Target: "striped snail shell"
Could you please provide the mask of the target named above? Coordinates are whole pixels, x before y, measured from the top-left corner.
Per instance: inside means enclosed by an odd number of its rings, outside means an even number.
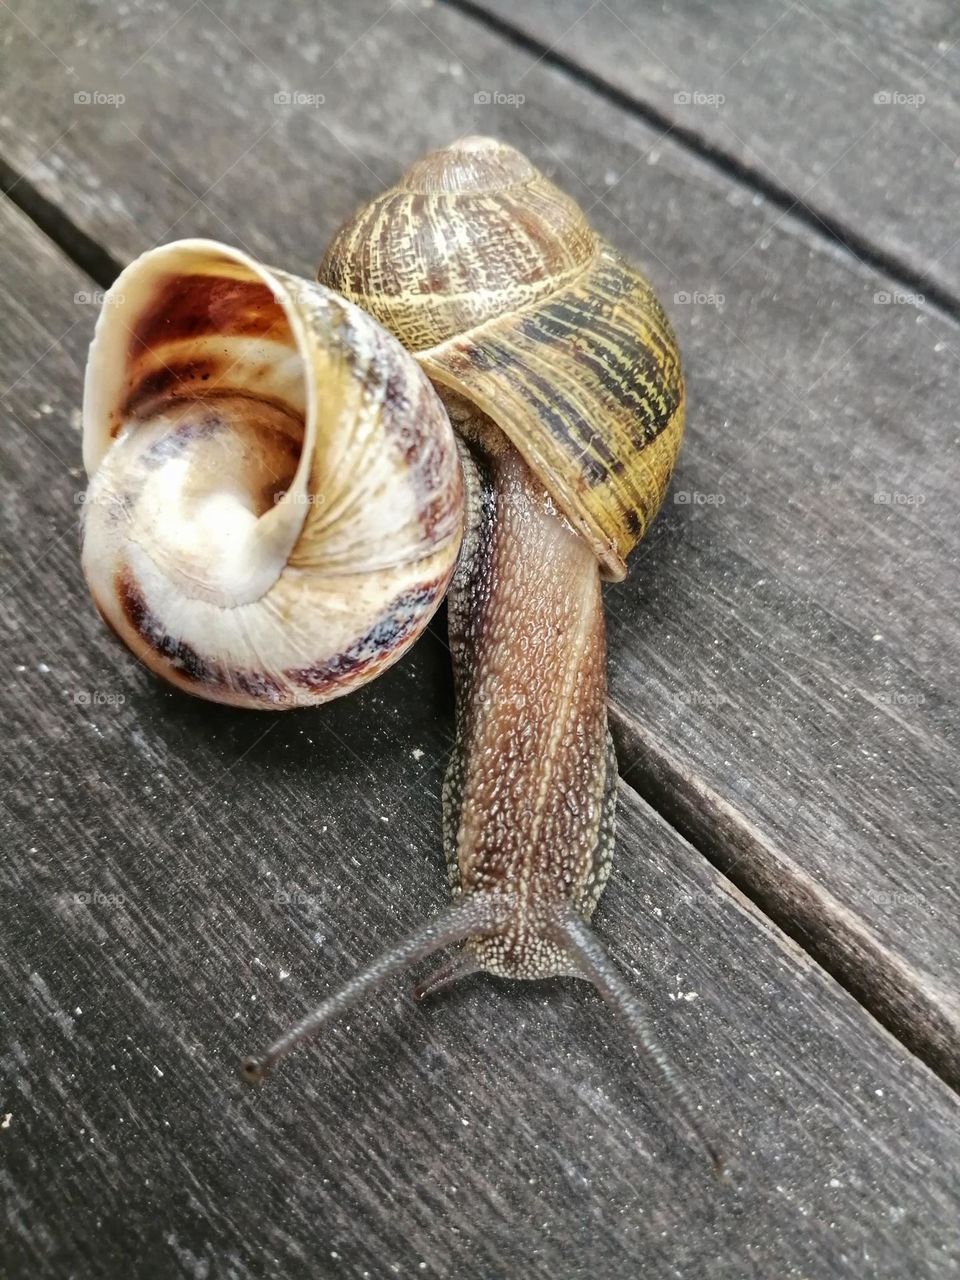
[[[145,664],[174,685],[216,701],[259,709],[320,703],[363,684],[397,659],[420,634],[446,591],[461,539],[464,489],[448,417],[425,376],[395,340],[363,312],[319,284],[264,267],[243,253],[212,241],[185,239],[148,252],[126,268],[106,295],[87,366],[83,411],[84,463],[90,479],[84,509],[82,566],[95,602],[106,621]]]
[[[640,272],[592,230],[580,208],[515,149],[488,137],[467,137],[414,163],[395,186],[370,202],[342,227],[323,256],[319,280],[368,311],[415,353],[434,383],[458,394],[494,421],[599,558],[605,578],[622,579],[627,555],[642,536],[662,502],[683,434],[684,390],[676,339],[655,294]]]
[[[646,1056],[719,1170],[720,1155],[704,1134],[689,1096],[656,1041],[643,1010],[588,923],[611,869],[618,770],[607,723],[604,633],[600,577],[623,578],[626,557],[661,505],[682,435],[684,392],[676,341],[661,308],[643,276],[591,230],[581,210],[513,148],[487,138],[467,138],[426,156],[345,224],[322,258],[318,278],[380,320],[413,353],[436,386],[461,437],[467,496],[466,534],[447,600],[457,703],[456,743],[444,783],[444,845],[455,906],[364,969],[244,1069],[251,1080],[388,976],[450,943],[463,942],[461,954],[417,988],[422,995],[478,969],[514,979],[572,975],[590,980],[627,1021],[633,1044]]]

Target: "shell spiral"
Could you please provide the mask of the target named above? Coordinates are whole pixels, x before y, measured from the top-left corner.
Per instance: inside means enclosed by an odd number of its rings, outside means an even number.
[[[607,578],[623,578],[626,558],[660,507],[675,461],[683,431],[684,387],[675,335],[651,287],[637,269],[592,231],[579,207],[513,148],[489,138],[468,137],[423,158],[409,168],[394,188],[374,199],[343,226],[326,251],[318,272],[319,280],[371,313],[414,354],[436,385],[465,397],[498,425],[595,552]]]
[[[96,604],[107,622],[145,664],[174,685],[213,700],[254,709],[310,705],[347,693],[393,663],[420,634],[446,591],[463,533],[463,490],[456,445],[445,411],[428,380],[402,347],[365,313],[322,286],[261,265],[244,253],[212,241],[186,240],[152,250],[126,268],[106,296],[88,361],[83,406],[84,463],[90,478],[84,506],[83,568]]]

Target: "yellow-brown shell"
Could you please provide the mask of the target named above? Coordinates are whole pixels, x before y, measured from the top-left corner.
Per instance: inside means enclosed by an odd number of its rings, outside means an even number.
[[[675,335],[656,297],[643,275],[593,232],[579,207],[512,148],[488,138],[465,138],[416,162],[392,188],[360,210],[337,234],[320,263],[319,279],[372,314],[414,353],[434,383],[467,397],[498,424],[597,555],[608,578],[623,577],[626,557],[660,508],[684,430],[684,387]]]
[[[208,240],[184,240],[152,250],[126,268],[106,296],[87,365],[83,412],[84,460],[90,479],[84,507],[83,568],[95,602],[110,626],[146,665],[170,682],[192,693],[232,705],[269,709],[321,703],[365,683],[402,655],[422,631],[446,592],[462,536],[463,490],[455,439],[444,409],[426,376],[400,344],[370,317],[322,286],[263,266],[238,250]]]

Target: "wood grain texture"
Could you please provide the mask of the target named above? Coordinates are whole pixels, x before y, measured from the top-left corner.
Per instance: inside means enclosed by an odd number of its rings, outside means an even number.
[[[710,153],[721,164],[752,180],[860,253],[880,259],[955,310],[960,303],[960,245],[955,210],[960,191],[960,16],[949,0],[920,0],[906,5],[865,0],[747,0],[719,6],[700,0],[639,6],[629,0],[527,0],[522,5],[503,0],[453,0],[456,7],[497,17],[507,28],[531,40],[530,55],[569,60],[597,85],[607,85],[668,132]]]
[[[257,716],[166,692],[111,639],[87,601],[76,550],[79,441],[74,426],[84,351],[94,319],[90,283],[6,202],[0,205],[4,305],[0,310],[0,376],[4,421],[3,621],[8,667],[4,703],[0,1095],[0,1176],[6,1209],[0,1263],[4,1276],[259,1276],[618,1277],[642,1267],[648,1276],[944,1277],[960,1273],[955,1211],[960,1163],[960,1110],[955,1097],[622,784],[617,865],[597,922],[619,962],[649,998],[659,1029],[739,1171],[740,1193],[719,1190],[596,1000],[582,985],[473,982],[419,1010],[398,983],[253,1092],[240,1086],[236,1063],[360,962],[443,904],[439,782],[452,737],[452,694],[444,645],[430,636],[373,687],[316,711]]]
[[[27,4],[21,14],[44,43],[19,26],[10,41],[0,132],[8,159],[118,260],[170,236],[211,233],[307,274],[337,223],[426,149],[473,128],[498,133],[517,144],[585,205],[600,231],[647,267],[678,328],[689,378],[688,436],[670,504],[635,557],[631,577],[609,595],[612,698],[641,735],[625,766],[652,795],[673,751],[694,795],[690,834],[701,839],[716,794],[729,805],[726,864],[875,1009],[951,1081],[960,1080],[960,905],[951,847],[956,808],[958,622],[952,593],[957,551],[955,414],[958,326],[929,308],[881,301],[892,283],[598,96],[449,9],[366,3],[342,13],[284,11],[283,21],[239,7],[136,10],[118,22],[87,5],[70,17]],[[72,85],[127,95],[121,107],[73,104]],[[521,84],[527,100],[521,105],[477,105],[473,94]],[[276,92],[308,96],[302,106],[273,102]],[[51,93],[24,95],[30,81],[49,83]]]
[[[82,488],[75,411],[95,307],[74,298],[94,287],[7,205],[1,205],[0,387],[3,392],[5,715],[0,1169],[5,1205],[0,1272],[19,1275],[380,1276],[647,1276],[944,1277],[959,1271],[960,1125],[955,1097],[626,788],[617,864],[597,925],[650,1003],[663,1036],[743,1172],[742,1196],[719,1196],[644,1077],[626,1071],[617,1028],[578,984],[512,988],[479,979],[418,1012],[395,986],[255,1093],[241,1092],[235,1063],[372,953],[444,903],[438,785],[453,726],[446,652],[430,637],[375,687],[321,712],[262,717],[206,706],[160,690],[111,640],[91,612],[76,564],[76,499]],[[664,293],[701,279],[704,244],[739,245],[769,230],[770,244],[742,276],[737,315],[756,360],[709,308],[673,306],[698,383],[685,491],[723,492],[725,504],[673,506],[656,528],[640,574],[611,597],[622,716],[668,737],[647,778],[676,750],[700,815],[710,778],[719,776],[735,835],[759,815],[756,863],[837,902],[904,962],[923,961],[916,990],[935,999],[954,982],[950,868],[940,850],[949,796],[950,529],[893,506],[867,528],[868,459],[877,421],[884,450],[873,483],[908,488],[909,466],[929,461],[937,495],[947,493],[940,444],[951,382],[938,360],[953,328],[899,312],[848,359],[842,344],[868,330],[874,275],[854,271],[791,223],[781,228],[713,174],[668,148],[651,167],[658,181],[626,188],[591,215],[627,250],[636,225],[664,260],[646,260]],[[15,35],[4,52],[8,158],[19,148],[39,186],[118,258],[181,230],[255,240],[262,255],[303,270],[337,219],[381,184],[425,146],[477,125],[510,136],[581,196],[572,172],[599,183],[605,164],[644,163],[650,135],[550,71],[527,119],[541,137],[563,139],[562,163],[527,134],[516,113],[475,110],[461,57],[492,78],[511,55],[461,20],[427,9],[390,14],[364,36],[366,9],[259,21],[222,9],[256,55],[196,11],[122,15],[80,6],[69,17],[19,10],[57,55]],[[258,157],[252,106],[273,82],[256,58],[280,60],[291,89],[325,50],[345,54],[336,143],[314,114],[277,116],[289,149]],[[146,53],[123,109],[164,161],[123,145],[106,107],[57,141],[63,52],[113,69]],[[873,702],[925,730],[885,738],[872,792],[847,781],[871,718],[831,703],[857,674],[893,692],[921,671],[931,703]],[[859,381],[846,388],[837,367],[797,408],[771,373],[808,382],[821,340]],[[884,798],[894,835],[859,828],[888,780],[911,801]],[[875,533],[890,560],[855,556],[843,513],[871,547]],[[878,665],[862,639],[877,612],[890,647]],[[210,209],[192,204],[166,166],[185,165]],[[906,829],[940,853],[936,863],[900,842]],[[815,538],[799,538],[840,501],[841,510]],[[890,474],[898,434],[914,460]],[[379,98],[356,91],[369,62]],[[775,834],[792,857],[765,864]],[[418,31],[428,17],[454,54]],[[847,427],[830,453],[826,420]],[[727,465],[738,487],[709,489]],[[791,828],[792,797],[808,808]]]

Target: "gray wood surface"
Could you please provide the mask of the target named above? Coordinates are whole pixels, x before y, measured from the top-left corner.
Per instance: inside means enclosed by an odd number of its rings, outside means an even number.
[[[8,204],[0,205],[5,303],[0,313],[5,502],[3,619],[11,672],[4,698],[2,920],[3,1045],[0,1049],[0,1174],[6,1206],[0,1265],[3,1276],[419,1276],[479,1278],[665,1276],[938,1277],[960,1274],[955,1212],[960,1164],[960,1108],[954,1095],[623,784],[617,865],[597,920],[616,957],[648,997],[659,1028],[738,1172],[739,1191],[719,1189],[594,995],[578,983],[507,984],[478,979],[420,1009],[399,982],[252,1092],[239,1083],[236,1063],[353,967],[444,903],[438,781],[452,738],[451,692],[443,643],[431,635],[375,686],[322,710],[265,717],[207,705],[164,690],[112,642],[87,601],[76,558],[77,435],[71,427],[95,307],[72,300],[91,285]]]
[[[514,988],[478,980],[418,1011],[397,985],[253,1094],[236,1083],[235,1061],[379,947],[443,904],[438,782],[451,735],[449,672],[441,638],[432,634],[373,688],[321,712],[261,717],[206,706],[163,691],[113,644],[86,601],[76,554],[80,372],[97,307],[74,298],[95,286],[7,204],[0,205],[4,628],[10,675],[5,700],[0,1176],[6,1204],[0,1271],[14,1275],[605,1276],[838,1276],[954,1276],[959,1268],[960,1123],[955,1095],[625,786],[617,869],[597,920],[615,955],[649,997],[663,1036],[741,1169],[741,1194],[718,1193],[593,996],[572,982]],[[949,592],[956,542],[948,505],[956,327],[931,311],[872,304],[885,281],[747,193],[553,69],[534,68],[523,109],[475,107],[472,93],[531,61],[458,14],[426,8],[355,5],[343,14],[200,7],[119,13],[81,4],[67,14],[22,4],[2,56],[0,154],[30,182],[13,193],[99,269],[175,234],[214,234],[306,272],[336,221],[426,147],[474,126],[511,138],[588,204],[611,170],[626,176],[591,214],[617,244],[643,258],[680,327],[691,377],[691,431],[676,490],[723,496],[723,503],[671,504],[627,583],[610,593],[612,681],[624,771],[815,952],[835,932],[834,966],[948,1074],[955,1037],[956,879],[948,855],[955,753],[951,671],[958,641]],[[713,288],[705,258],[738,256],[723,308],[671,302],[674,292]],[[327,95],[323,111],[275,106],[278,89]],[[73,85],[127,95],[120,108],[73,103]],[[923,493],[924,505],[873,503],[875,492]]]
[[[389,6],[367,0],[345,12],[284,10],[283,22],[235,4],[216,11],[153,6],[115,22],[96,9],[68,16],[26,4],[8,50],[0,134],[8,161],[87,238],[121,261],[155,242],[183,234],[214,234],[306,274],[337,222],[423,150],[473,127],[515,141],[581,201],[612,241],[644,262],[676,321],[686,358],[690,394],[689,435],[669,507],[636,557],[628,582],[610,592],[612,698],[631,725],[630,777],[652,797],[674,755],[692,797],[685,829],[947,1079],[960,1081],[960,907],[951,851],[956,820],[958,621],[953,601],[957,551],[955,404],[958,326],[929,305],[876,301],[895,294],[894,283],[644,123],[470,19],[443,6]],[[477,90],[508,92],[522,81],[527,100],[520,106],[475,103]],[[121,106],[73,104],[70,87],[126,95]],[[324,95],[320,107],[276,104],[276,92]],[[714,793],[730,807],[721,841],[711,813]],[[44,76],[58,92],[25,92]],[[356,90],[373,73],[376,92]]]
[[[924,290],[956,313],[960,300],[960,230],[956,215],[960,186],[960,15],[950,0],[912,0],[908,5],[875,0],[745,0],[719,5],[700,0],[644,5],[622,0],[455,0],[465,11],[487,13],[530,42],[530,55],[569,63],[590,82],[610,87],[665,131],[709,153],[717,163],[762,186],[771,196],[863,255],[885,260],[910,288]]]

